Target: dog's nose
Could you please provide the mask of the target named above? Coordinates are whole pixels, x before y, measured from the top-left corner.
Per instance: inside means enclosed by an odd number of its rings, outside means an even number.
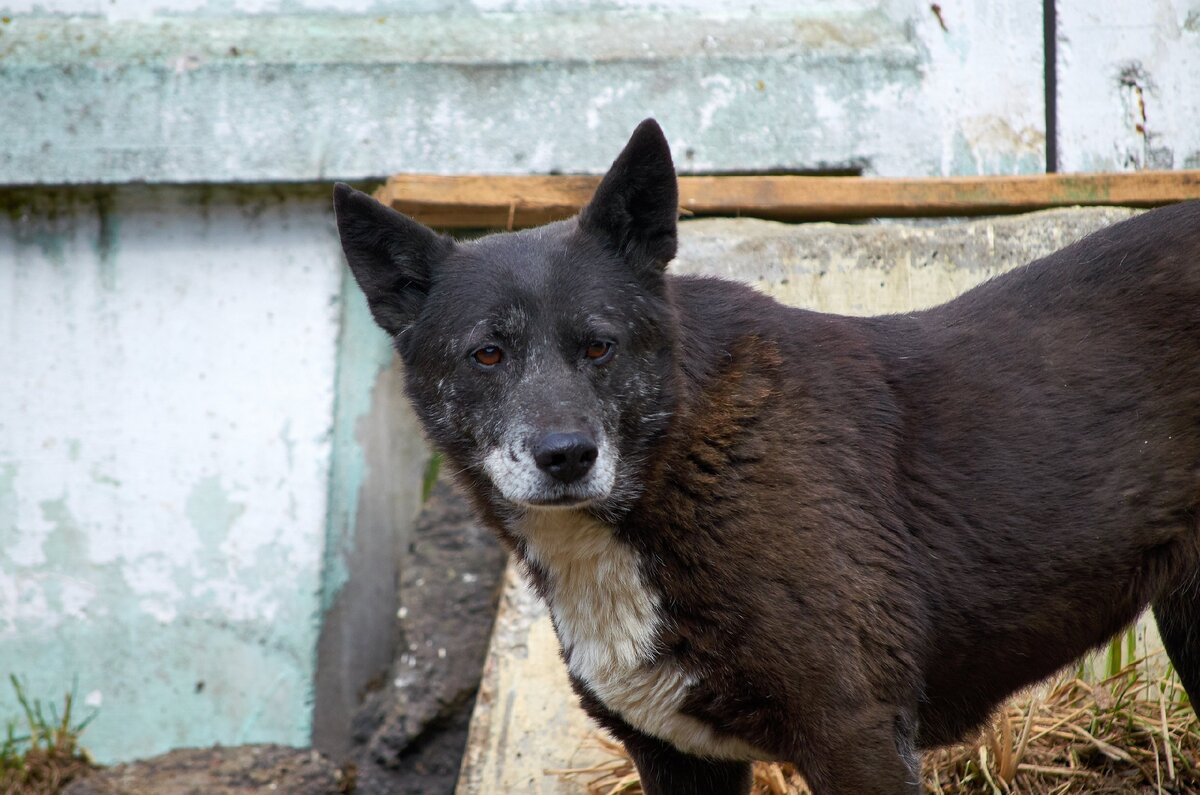
[[[571,483],[581,478],[590,470],[598,455],[598,450],[594,441],[584,433],[573,432],[569,433],[550,433],[541,438],[534,450],[534,458],[539,468],[563,483]]]

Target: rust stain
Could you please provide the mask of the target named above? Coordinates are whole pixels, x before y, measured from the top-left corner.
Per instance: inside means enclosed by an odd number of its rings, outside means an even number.
[[[944,19],[942,12],[942,7],[937,3],[930,4],[930,10],[934,15],[943,31],[949,33],[948,27]]]
[[[1145,88],[1151,85],[1150,77],[1140,62],[1133,61],[1122,69],[1118,79],[1121,85],[1132,91],[1134,102],[1135,130],[1144,137],[1147,133],[1148,122],[1145,97]]]

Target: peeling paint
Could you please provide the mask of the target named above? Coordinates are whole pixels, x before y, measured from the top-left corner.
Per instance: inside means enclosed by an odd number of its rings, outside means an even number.
[[[148,15],[143,18],[21,16],[0,42],[0,90],[9,85],[10,114],[27,122],[0,128],[0,182],[66,182],[299,180],[371,177],[398,171],[539,173],[604,171],[612,156],[598,141],[622,141],[642,117],[655,114],[678,146],[678,161],[705,171],[813,170],[823,163],[871,162],[875,174],[943,174],[944,157],[964,117],[1000,116],[1018,130],[1042,126],[1041,19],[1014,3],[945,6],[946,33],[923,1],[802,6],[777,1],[736,6],[706,0],[680,4],[580,0],[572,3],[476,3],[403,7],[390,3],[384,16],[344,13]],[[1033,170],[1025,150],[980,153],[957,161]],[[812,110],[819,91],[842,108],[837,126],[815,125]]]
[[[40,501],[39,505],[43,519],[51,525],[52,529],[43,542],[43,555],[45,560],[52,561],[54,566],[69,569],[80,569],[88,565],[88,541],[78,524],[67,503],[67,494],[57,498]]]
[[[16,534],[17,497],[15,483],[18,471],[18,464],[11,462],[0,463],[0,547],[8,548],[8,539]]]
[[[309,743],[325,526],[338,316],[331,302],[342,285],[326,190],[133,187],[6,192],[0,245],[0,283],[0,358],[6,365],[0,397],[0,674],[20,674],[39,697],[54,698],[75,679],[81,692],[103,692],[103,708],[88,731],[89,747],[104,763],[150,755],[172,747],[241,741]],[[14,714],[11,694],[0,687],[0,715]],[[38,245],[52,232],[54,245]]]
[[[1059,39],[1057,71],[1060,167],[1066,171],[1123,171],[1188,167],[1186,153],[1200,151],[1200,93],[1196,89],[1195,75],[1200,73],[1200,50],[1196,38],[1197,12],[1193,4],[1177,0],[1151,0],[1147,3],[1093,2],[1062,0],[1057,4]]]
[[[206,476],[195,484],[188,496],[186,506],[186,514],[193,527],[199,532],[202,539],[215,540],[228,536],[234,523],[245,511],[245,504],[231,500],[227,491],[222,487],[219,476]]]

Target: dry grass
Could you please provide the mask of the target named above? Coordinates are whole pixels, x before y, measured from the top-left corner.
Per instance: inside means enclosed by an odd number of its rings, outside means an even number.
[[[989,727],[971,742],[929,753],[923,760],[924,791],[949,795],[1192,795],[1200,793],[1200,724],[1169,665],[1164,673],[1161,659],[1141,659],[1122,667],[1110,666],[1114,674],[1094,684],[1072,675],[1051,689],[1014,699]],[[634,767],[619,744],[598,737],[597,742],[611,758],[593,767],[561,773],[585,785],[590,795],[638,795],[642,792]],[[800,776],[788,765],[758,763],[755,767],[755,795],[806,795],[810,792]]]
[[[73,715],[73,694],[65,695],[61,716],[53,705],[44,710],[40,700],[29,701],[17,678],[9,677],[23,713],[20,729],[17,722],[7,723],[5,736],[0,742],[0,795],[55,795],[68,783],[89,773],[95,766],[79,744],[79,736],[95,714],[77,722]]]
[[[975,741],[928,754],[922,767],[927,792],[952,794],[1073,795],[1121,795],[1200,792],[1200,724],[1175,676],[1168,670],[1159,676],[1149,673],[1155,667],[1140,659],[1096,684],[1073,676],[1045,693],[1011,703]]]

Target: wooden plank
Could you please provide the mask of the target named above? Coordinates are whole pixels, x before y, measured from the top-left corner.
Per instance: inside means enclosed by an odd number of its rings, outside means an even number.
[[[498,793],[521,793],[525,795],[586,795],[587,789],[581,781],[567,779],[553,771],[589,767],[605,760],[605,755],[589,741],[596,730],[573,694],[545,603],[523,582],[515,564],[510,562],[479,691],[473,711],[455,795],[494,795]]]
[[[931,178],[886,178],[787,176],[716,176],[679,178],[681,209],[685,214],[712,216],[748,216],[789,221],[882,217],[957,216],[1019,212],[1065,206],[1156,206],[1200,197],[1200,170],[1123,173]],[[446,228],[524,228],[571,216],[587,202],[600,179],[595,176],[446,176],[413,174],[392,176],[376,195],[381,201],[429,225]]]

